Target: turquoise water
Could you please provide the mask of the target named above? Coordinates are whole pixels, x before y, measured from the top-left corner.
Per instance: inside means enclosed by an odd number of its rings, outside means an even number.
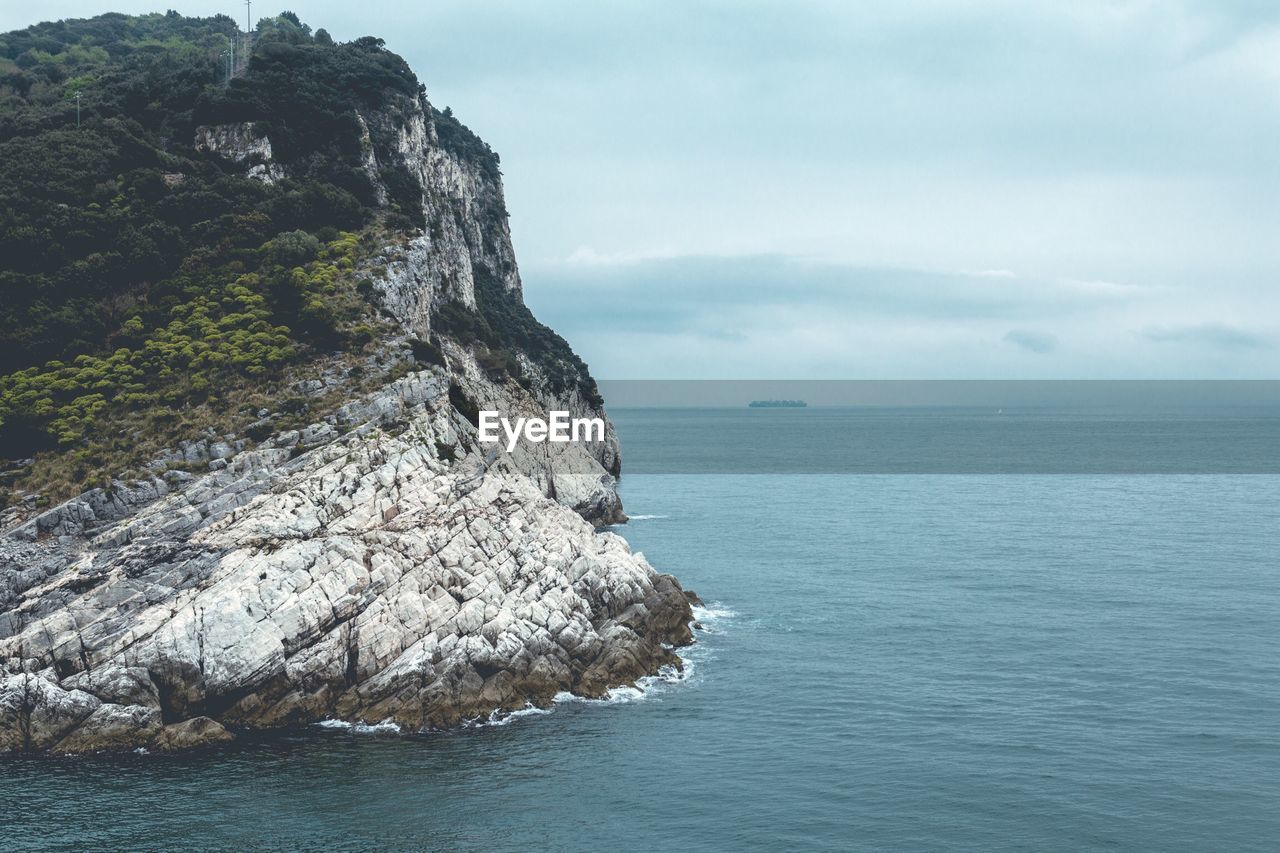
[[[318,729],[246,742],[225,751],[193,757],[136,756],[5,762],[0,767],[0,827],[6,846],[193,848],[298,847],[470,849],[1269,850],[1280,834],[1280,476],[650,474],[626,476],[622,495],[635,520],[622,532],[656,566],[676,574],[710,603],[687,678],[603,703],[571,702],[497,726],[417,737]],[[639,423],[617,417],[624,445]]]

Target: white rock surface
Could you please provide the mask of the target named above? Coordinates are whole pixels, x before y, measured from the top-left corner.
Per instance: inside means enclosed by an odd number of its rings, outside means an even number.
[[[382,414],[295,459],[272,447],[242,452],[225,471],[214,472],[90,534],[70,565],[21,591],[3,613],[0,650],[12,673],[0,682],[0,749],[132,748],[158,741],[168,724],[203,716],[228,726],[260,727],[338,718],[353,721],[391,719],[407,730],[449,725],[499,709],[546,703],[562,689],[592,696],[676,661],[668,646],[688,641],[689,606],[677,582],[656,572],[617,535],[598,532],[575,512],[549,498],[511,459],[482,451],[471,426],[449,403],[448,378],[441,372],[409,375],[368,400],[363,410]],[[0,560],[15,563],[40,544],[11,537],[0,542]],[[437,444],[461,449],[454,461],[439,459]]]
[[[285,177],[284,169],[275,161],[270,139],[255,122],[238,123],[196,127],[195,149],[220,155],[235,162],[249,164],[247,176],[271,185]]]

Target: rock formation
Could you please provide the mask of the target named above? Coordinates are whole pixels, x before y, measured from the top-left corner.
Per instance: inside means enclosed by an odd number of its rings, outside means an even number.
[[[448,324],[449,305],[472,309],[490,299],[524,308],[496,167],[442,145],[431,105],[422,97],[384,114],[360,116],[366,168],[374,179],[389,164],[406,168],[423,186],[424,227],[395,239],[367,270],[387,316],[403,333],[384,343],[390,353],[427,340],[437,357],[308,427],[260,441],[215,437],[173,451],[188,470],[161,470],[144,482],[112,482],[2,532],[0,544],[0,751],[166,750],[222,742],[239,730],[308,724],[331,718],[354,722],[393,721],[406,730],[451,726],[504,709],[547,704],[561,690],[592,698],[679,661],[672,648],[691,642],[689,601],[675,579],[657,572],[621,538],[596,528],[624,518],[614,487],[621,463],[611,426],[604,442],[525,446],[511,454],[476,439],[475,411],[493,408],[515,417],[566,408],[577,416],[605,416],[593,382],[571,352],[518,339],[504,342],[519,361],[519,379],[485,369],[466,335]],[[284,178],[268,138],[252,126],[200,127],[196,143],[266,181]]]
[[[238,124],[198,127],[196,131],[195,146],[198,151],[214,153],[248,166],[247,176],[271,185],[283,177],[283,170],[275,163],[270,139],[252,121]]]

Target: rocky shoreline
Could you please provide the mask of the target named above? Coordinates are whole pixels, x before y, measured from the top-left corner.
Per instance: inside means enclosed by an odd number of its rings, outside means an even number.
[[[239,454],[227,465],[100,527],[75,528],[65,513],[38,518],[0,539],[0,562],[6,570],[0,645],[11,672],[0,681],[0,751],[83,752],[110,749],[170,750],[226,741],[234,730],[304,725],[327,719],[393,722],[405,731],[452,727],[496,712],[548,706],[561,691],[592,699],[680,661],[674,649],[692,642],[690,597],[673,577],[658,573],[618,535],[599,530],[568,507],[546,497],[512,459],[483,451],[468,438],[473,428],[450,404],[448,378],[423,372],[400,380],[362,405],[378,416],[293,460],[288,449],[269,446]],[[453,460],[439,458],[437,446],[472,447]]]

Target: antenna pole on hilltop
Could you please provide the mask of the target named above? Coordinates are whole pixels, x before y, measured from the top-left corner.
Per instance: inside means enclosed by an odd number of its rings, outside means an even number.
[[[74,96],[76,103],[77,129],[80,129],[81,125],[81,101],[83,94],[81,91],[77,90],[74,94]]]
[[[246,10],[246,33],[252,33],[251,12],[252,0],[245,0]]]

